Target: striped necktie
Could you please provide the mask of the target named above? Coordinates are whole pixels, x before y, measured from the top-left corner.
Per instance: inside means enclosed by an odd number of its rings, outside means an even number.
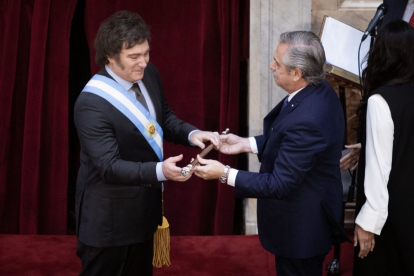
[[[414,11],[408,23],[412,26],[414,27]]]

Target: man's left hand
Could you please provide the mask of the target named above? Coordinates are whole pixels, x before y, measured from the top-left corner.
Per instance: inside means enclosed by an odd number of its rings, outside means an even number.
[[[219,150],[221,143],[220,137],[218,133],[219,132],[200,131],[196,131],[190,135],[190,142],[194,145],[198,146],[200,148],[204,150],[205,146],[204,142],[209,141],[213,144],[216,150]]]

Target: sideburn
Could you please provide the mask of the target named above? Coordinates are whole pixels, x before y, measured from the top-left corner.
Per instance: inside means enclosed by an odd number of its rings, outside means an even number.
[[[116,63],[123,71],[125,68],[125,67],[121,62],[118,54],[115,58]]]

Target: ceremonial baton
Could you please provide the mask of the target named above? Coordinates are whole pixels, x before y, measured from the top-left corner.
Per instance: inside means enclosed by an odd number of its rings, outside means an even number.
[[[185,177],[187,177],[189,174],[192,168],[198,164],[199,162],[197,158],[191,160],[191,163],[189,164],[185,167],[181,169],[181,175]],[[201,158],[204,158],[214,147],[214,145],[212,143],[207,147],[199,154]],[[226,128],[226,130],[222,132],[222,135],[224,135],[229,133],[229,128]]]

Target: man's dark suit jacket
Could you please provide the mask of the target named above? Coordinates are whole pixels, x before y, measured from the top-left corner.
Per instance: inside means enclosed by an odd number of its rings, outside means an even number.
[[[378,27],[378,30],[380,30],[382,26],[393,20],[402,19],[403,16],[408,2],[408,0],[385,0],[382,2],[388,6],[388,10],[386,14],[382,19]]]
[[[161,186],[157,179],[156,172],[156,165],[159,159],[142,134],[126,116],[104,99],[92,93],[82,92],[76,101],[74,114],[76,126],[81,146],[81,164],[77,179],[76,202],[77,233],[79,241],[89,246],[102,247],[110,247],[127,245],[141,242],[149,238],[156,230],[158,225],[162,223],[161,202]],[[165,140],[189,146],[188,135],[195,127],[178,119],[169,108],[164,95],[160,78],[157,70],[153,64],[149,62],[144,74],[143,81],[149,93],[155,108],[157,121],[163,130]],[[98,74],[110,77],[104,68]]]
[[[264,248],[273,254],[289,258],[308,258],[328,253],[331,248],[334,234],[344,235],[341,225],[342,215],[343,194],[339,164],[343,143],[345,126],[342,108],[339,99],[332,87],[326,81],[316,87],[309,85],[296,94],[281,112],[282,101],[264,118],[264,135],[255,137],[258,148],[258,156],[261,163],[260,173],[239,171],[237,175],[235,185],[237,197],[252,198],[258,198],[257,210],[259,237]]]

